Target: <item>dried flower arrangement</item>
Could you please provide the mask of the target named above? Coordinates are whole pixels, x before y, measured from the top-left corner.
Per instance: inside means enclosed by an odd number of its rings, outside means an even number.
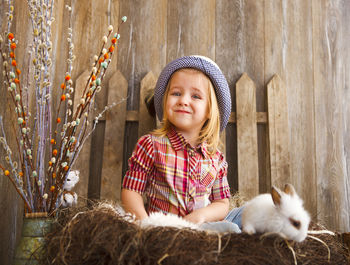
[[[16,118],[12,123],[13,134],[16,138],[16,152],[12,151],[6,139],[2,116],[0,114],[0,142],[5,151],[6,166],[0,164],[0,173],[8,177],[23,200],[26,213],[46,212],[50,215],[60,207],[60,200],[67,177],[82,148],[86,138],[90,136],[103,112],[117,103],[105,107],[104,111],[94,119],[93,127],[89,126],[88,118],[92,115],[91,109],[96,95],[101,89],[101,84],[112,57],[116,50],[119,37],[118,30],[113,36],[113,26],[108,26],[108,35],[102,38],[102,46],[99,55],[95,55],[92,69],[81,98],[74,111],[72,99],[74,91],[74,86],[71,76],[74,58],[72,38],[73,32],[70,24],[68,30],[68,48],[67,70],[59,89],[60,99],[57,110],[53,109],[52,93],[54,88],[51,82],[51,75],[53,62],[51,56],[52,45],[51,38],[51,25],[54,20],[53,16],[54,0],[35,0],[27,1],[31,17],[33,42],[30,51],[32,58],[32,69],[20,69],[16,59],[16,48],[20,45],[10,29],[14,15],[14,7],[12,1],[8,0],[7,25],[7,32],[0,37],[0,48],[2,63],[4,84],[1,89],[8,90],[3,93],[9,95],[13,113]],[[33,83],[22,84],[22,72],[33,73]],[[32,115],[29,111],[29,94],[35,95],[35,110]],[[67,10],[71,13],[71,8],[66,5]],[[122,23],[126,21],[126,17],[122,17]]]

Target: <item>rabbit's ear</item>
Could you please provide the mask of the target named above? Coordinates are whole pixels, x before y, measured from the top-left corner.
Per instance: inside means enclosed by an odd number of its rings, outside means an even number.
[[[295,190],[292,184],[286,184],[284,188],[284,191],[285,193],[290,195],[293,196],[296,194]]]
[[[281,202],[281,193],[279,189],[273,186],[272,186],[271,190],[271,194],[272,198],[273,201],[276,206],[279,206]]]

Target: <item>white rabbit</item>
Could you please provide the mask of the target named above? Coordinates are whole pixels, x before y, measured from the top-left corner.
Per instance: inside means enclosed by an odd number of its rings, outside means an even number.
[[[71,191],[72,189],[76,184],[79,180],[79,176],[80,172],[77,170],[73,170],[69,172],[65,182],[63,186],[62,200],[61,201],[63,207],[70,207],[77,204],[78,195],[75,192]]]
[[[310,217],[306,210],[303,207],[303,202],[296,193],[294,187],[290,184],[286,184],[284,188],[284,193],[275,187],[272,187],[271,194],[261,194],[246,203],[242,213],[242,223],[243,231],[249,234],[269,232],[279,233],[286,238],[300,242],[306,238],[309,224],[310,222]]]

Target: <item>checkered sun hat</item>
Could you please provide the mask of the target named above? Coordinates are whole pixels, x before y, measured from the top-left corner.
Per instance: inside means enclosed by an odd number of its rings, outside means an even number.
[[[230,116],[231,110],[231,101],[230,90],[226,79],[217,64],[210,59],[203,56],[194,55],[192,56],[186,56],[176,59],[165,66],[159,77],[155,88],[154,97],[154,104],[157,116],[161,121],[163,117],[163,97],[165,93],[168,82],[174,72],[179,69],[184,68],[192,68],[197,69],[201,71],[209,77],[215,89],[219,109],[220,113],[220,130],[222,131],[226,126],[228,122]]]

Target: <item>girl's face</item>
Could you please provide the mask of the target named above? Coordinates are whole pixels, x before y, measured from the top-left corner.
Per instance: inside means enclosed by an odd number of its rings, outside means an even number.
[[[170,80],[168,93],[165,106],[166,118],[176,127],[177,131],[185,135],[189,134],[194,135],[198,135],[204,124],[209,119],[209,108],[208,81],[206,77],[203,73],[189,69],[188,69],[175,72]]]

